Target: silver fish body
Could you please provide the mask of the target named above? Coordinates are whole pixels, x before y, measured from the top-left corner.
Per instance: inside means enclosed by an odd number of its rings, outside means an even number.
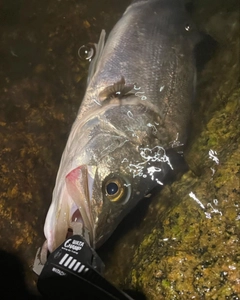
[[[68,229],[72,228],[74,233],[83,234],[84,230],[88,232],[91,245],[96,248],[100,246],[111,234],[126,214],[157,185],[161,184],[168,170],[172,168],[171,162],[166,153],[167,149],[184,144],[186,140],[186,135],[194,89],[195,65],[193,52],[196,40],[194,28],[180,0],[151,0],[147,1],[134,1],[127,9],[110,34],[104,46],[104,31],[98,45],[96,58],[92,62],[87,89],[76,119],[72,127],[61,161],[53,194],[52,202],[46,220],[44,230],[47,241],[48,249],[52,251],[65,240]]]

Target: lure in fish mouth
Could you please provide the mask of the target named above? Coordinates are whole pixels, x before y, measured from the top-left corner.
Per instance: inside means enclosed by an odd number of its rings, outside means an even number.
[[[105,31],[102,31],[99,42],[96,46],[96,54],[90,65],[87,90],[72,128],[62,157],[53,193],[52,202],[47,215],[44,231],[47,240],[45,247],[51,252],[64,241],[69,232],[83,235],[93,248],[97,248],[111,235],[116,227],[128,212],[156,186],[162,183],[166,175],[173,167],[166,151],[184,145],[194,92],[195,70],[194,49],[197,34],[180,0],[154,0],[142,1],[134,0],[110,33],[105,45]]]

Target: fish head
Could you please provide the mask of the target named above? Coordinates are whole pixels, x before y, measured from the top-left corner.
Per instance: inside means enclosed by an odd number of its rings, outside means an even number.
[[[100,133],[96,136],[88,143],[84,152],[92,159],[85,160],[78,159],[78,165],[75,165],[71,170],[63,163],[60,169],[53,194],[53,200],[48,212],[44,228],[44,232],[47,239],[47,247],[50,252],[54,251],[67,237],[69,230],[76,234],[86,237],[86,231],[89,235],[89,242],[92,247],[97,248],[101,246],[109,237],[127,213],[155,186],[159,183],[164,174],[164,170],[161,166],[163,159],[156,159],[164,156],[164,151],[156,146],[155,149],[143,148],[136,143],[123,136],[119,136],[108,131]],[[92,158],[91,149],[95,149],[96,158]],[[69,172],[65,172],[68,168]]]

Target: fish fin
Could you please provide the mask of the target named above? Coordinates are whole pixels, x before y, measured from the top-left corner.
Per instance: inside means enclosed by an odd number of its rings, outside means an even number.
[[[100,101],[103,101],[108,100],[112,98],[116,98],[121,99],[122,97],[127,95],[134,87],[134,84],[128,85],[125,84],[125,80],[123,76],[122,75],[120,81],[117,82],[112,85],[108,86],[103,90],[99,93],[99,97]]]
[[[89,67],[87,83],[89,83],[94,74],[95,74],[98,63],[100,59],[101,55],[102,54],[105,43],[106,31],[102,29],[99,40],[97,44],[94,44],[95,48],[95,55],[91,62]]]

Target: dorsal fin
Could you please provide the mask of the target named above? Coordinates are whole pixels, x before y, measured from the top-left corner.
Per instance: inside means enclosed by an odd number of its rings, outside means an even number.
[[[91,79],[95,73],[99,60],[103,51],[104,45],[105,45],[105,41],[106,31],[102,29],[99,40],[97,44],[94,44],[95,48],[95,55],[91,62],[89,67],[87,83],[89,83]]]
[[[104,101],[115,97],[120,99],[121,98],[127,94],[132,90],[134,86],[133,84],[129,85],[125,85],[125,80],[123,76],[122,75],[120,81],[117,82],[112,85],[108,86],[103,90],[99,93],[99,99],[100,101]]]

